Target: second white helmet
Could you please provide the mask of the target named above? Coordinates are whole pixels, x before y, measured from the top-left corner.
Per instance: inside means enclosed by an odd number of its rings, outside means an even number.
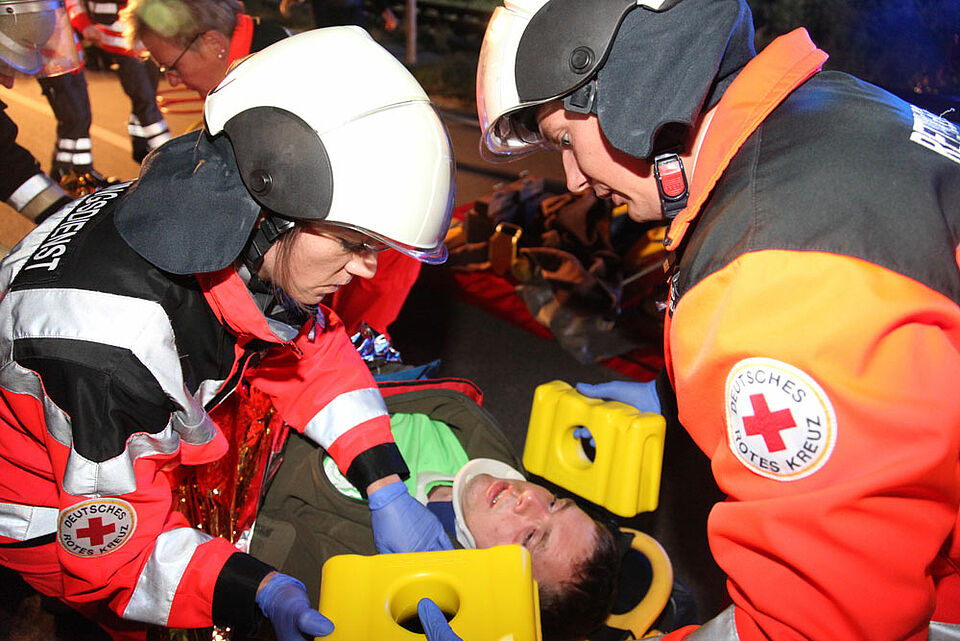
[[[210,135],[224,134],[229,138],[245,187],[259,204],[279,216],[294,220],[314,220],[356,229],[381,240],[407,254],[427,262],[442,262],[446,256],[444,240],[450,220],[455,186],[453,152],[445,126],[431,101],[407,69],[363,30],[355,27],[332,27],[304,32],[276,43],[236,65],[206,99],[204,113],[206,128]]]

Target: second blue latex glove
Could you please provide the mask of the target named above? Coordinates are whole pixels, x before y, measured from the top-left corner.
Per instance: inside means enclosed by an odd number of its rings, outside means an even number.
[[[310,605],[307,593],[302,582],[288,575],[278,573],[262,588],[257,592],[256,601],[264,614],[271,622],[275,630],[277,641],[306,641],[318,636],[328,636],[334,629],[333,623]]]
[[[423,598],[418,603],[418,615],[428,641],[462,641],[462,639],[453,631],[439,607],[431,600],[427,598]]]
[[[634,407],[642,412],[661,414],[661,406],[655,380],[647,382],[615,381],[593,385],[584,383],[577,383],[576,390],[585,396],[613,400],[625,403]]]
[[[452,549],[452,545],[439,520],[436,516],[409,494],[403,481],[395,481],[371,493],[368,497],[375,543],[378,553],[420,552]]]

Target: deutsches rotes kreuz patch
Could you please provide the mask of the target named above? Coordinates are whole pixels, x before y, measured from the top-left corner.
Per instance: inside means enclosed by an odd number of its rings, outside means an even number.
[[[118,549],[128,541],[136,526],[136,515],[131,505],[125,501],[118,499],[89,499],[60,512],[58,526],[58,542],[68,552],[76,556],[87,557],[107,554]]]
[[[788,364],[769,358],[749,358],[736,363],[727,377],[725,391],[728,445],[736,457],[749,469],[759,475],[776,480],[789,481],[801,479],[819,470],[831,456],[837,440],[837,425],[834,409],[824,390],[806,373]]]

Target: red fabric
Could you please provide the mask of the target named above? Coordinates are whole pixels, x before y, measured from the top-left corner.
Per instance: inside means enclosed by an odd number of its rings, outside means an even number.
[[[238,59],[249,55],[253,36],[254,26],[253,20],[249,15],[241,13],[237,15],[236,25],[232,36],[228,56],[228,65]]]
[[[387,328],[397,317],[420,272],[421,262],[392,248],[379,253],[377,272],[372,279],[355,278],[347,285],[333,294],[325,303],[339,315],[349,336],[358,330],[361,323],[365,322],[378,332],[389,336]]]
[[[478,405],[482,405],[483,394],[481,389],[476,384],[469,380],[456,378],[441,378],[439,379],[428,379],[408,381],[387,381],[378,383],[382,396],[385,398],[393,395],[421,389],[445,389],[460,392],[474,400]]]

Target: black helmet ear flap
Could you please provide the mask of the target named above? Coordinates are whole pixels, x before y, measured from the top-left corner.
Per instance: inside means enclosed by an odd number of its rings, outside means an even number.
[[[244,185],[260,205],[285,217],[301,220],[322,220],[328,215],[333,195],[333,178],[329,156],[317,133],[301,118],[287,110],[268,106],[261,106],[242,111],[226,122],[223,128],[231,143]]]
[[[637,6],[635,0],[550,0],[531,19],[521,38],[516,52],[515,73],[518,95],[521,102],[544,101],[560,97],[576,89],[593,77],[606,59],[620,25],[626,14]]]

